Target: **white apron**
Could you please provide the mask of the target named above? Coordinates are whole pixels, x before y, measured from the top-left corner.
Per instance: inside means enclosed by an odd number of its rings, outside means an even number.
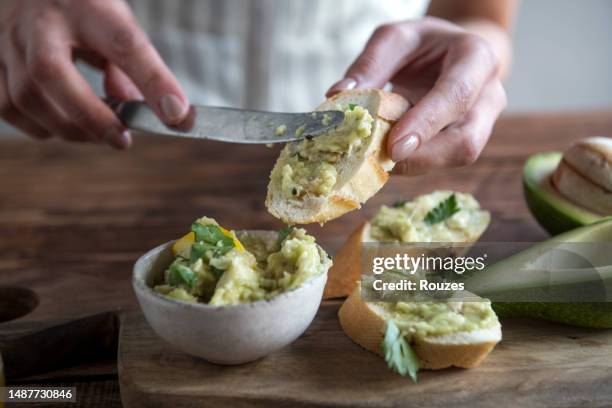
[[[310,110],[322,101],[327,88],[340,78],[378,25],[388,22],[419,17],[424,13],[428,0],[156,0],[129,0],[135,14],[166,62],[182,84],[192,103],[286,111]]]

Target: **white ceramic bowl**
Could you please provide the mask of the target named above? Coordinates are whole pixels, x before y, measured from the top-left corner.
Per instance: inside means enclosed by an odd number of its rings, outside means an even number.
[[[162,281],[163,272],[169,266],[173,259],[171,247],[174,242],[169,242],[153,249],[139,258],[134,267],[132,283],[136,295],[147,321],[156,333],[169,343],[186,353],[203,358],[208,361],[221,364],[241,364],[259,359],[293,342],[305,331],[312,321],[319,307],[327,277],[327,273],[314,277],[295,290],[283,293],[270,300],[227,306],[215,306],[177,301],[165,297],[152,289],[153,285]],[[325,259],[327,269],[331,264],[329,258]],[[257,232],[271,235],[272,232]]]

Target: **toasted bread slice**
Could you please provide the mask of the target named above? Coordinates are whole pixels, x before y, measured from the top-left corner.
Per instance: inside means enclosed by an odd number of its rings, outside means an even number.
[[[324,293],[324,299],[345,297],[352,293],[357,283],[361,278],[362,244],[368,242],[377,242],[377,240],[371,237],[370,232],[371,226],[369,222],[365,222],[354,231],[349,237],[344,245],[334,257],[334,264],[328,274],[328,279]],[[487,211],[479,210],[475,215],[473,219],[474,223],[461,241],[455,241],[458,243],[471,243],[477,241],[487,228],[490,221],[490,215]]]
[[[492,327],[469,332],[459,332],[451,334],[412,339],[411,345],[419,359],[421,369],[440,369],[453,366],[464,368],[473,368],[482,362],[501,339],[501,325],[498,323]],[[381,346],[387,322],[381,307],[374,303],[369,303],[362,300],[359,286],[357,286],[341,307],[339,311],[339,318],[342,329],[355,343],[372,352],[382,356]]]
[[[393,125],[409,107],[409,103],[400,95],[377,89],[360,89],[342,92],[323,102],[316,110],[334,110],[341,106],[345,107],[354,104],[365,108],[374,119],[370,136],[356,153],[342,159],[336,165],[338,175],[336,183],[329,194],[317,196],[309,195],[299,198],[288,198],[283,195],[280,181],[282,170],[291,153],[289,144],[283,149],[271,173],[266,200],[266,205],[270,213],[288,224],[324,223],[359,207],[382,187],[389,178],[388,173],[394,167],[394,163],[386,153],[386,136]]]

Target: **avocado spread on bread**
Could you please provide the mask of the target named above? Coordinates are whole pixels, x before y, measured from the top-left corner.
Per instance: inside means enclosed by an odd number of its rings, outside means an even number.
[[[310,139],[306,138],[291,145],[291,155],[283,167],[280,175],[281,179],[281,192],[287,198],[301,198],[305,196],[325,196],[331,191],[338,181],[338,162],[345,157],[356,154],[372,132],[372,124],[374,120],[368,111],[360,106],[352,105],[344,110],[345,116],[342,124],[326,133]]]
[[[314,237],[307,234],[305,230],[297,228],[288,228],[280,231],[275,240],[265,239],[257,234],[242,233],[239,240],[236,234],[221,227],[213,219],[204,217],[192,224],[192,231],[176,242],[173,247],[175,259],[165,272],[163,282],[155,286],[154,290],[170,298],[184,301],[205,303],[218,306],[237,304],[270,299],[279,294],[297,288],[311,278],[325,272],[322,260],[328,256],[316,245]]]
[[[481,210],[479,204],[474,197],[469,194],[447,191],[436,191],[429,194],[419,196],[409,202],[400,202],[391,207],[383,205],[371,222],[370,237],[381,242],[462,242],[485,223],[488,223],[490,217],[487,212]]]
[[[470,332],[481,329],[492,327],[500,323],[488,300],[483,299],[479,301],[461,302],[462,301],[436,302],[422,301],[412,302],[399,302],[395,303],[385,302],[378,303],[385,313],[389,320],[393,320],[404,336],[409,340],[415,337],[422,338],[456,333],[461,332]]]

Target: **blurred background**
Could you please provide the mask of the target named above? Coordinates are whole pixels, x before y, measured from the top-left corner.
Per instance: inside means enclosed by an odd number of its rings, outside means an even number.
[[[509,102],[508,111],[600,109],[612,107],[612,1],[606,0],[577,1],[573,0],[525,0],[521,2],[514,35],[514,60],[511,74],[506,83]]]
[[[521,2],[514,34],[514,58],[512,71],[505,83],[509,101],[507,112],[603,109],[612,107],[612,0],[592,0],[579,2],[574,0],[530,0]],[[89,76],[100,93],[100,77],[88,72]],[[8,127],[0,121],[0,132],[6,133]]]

